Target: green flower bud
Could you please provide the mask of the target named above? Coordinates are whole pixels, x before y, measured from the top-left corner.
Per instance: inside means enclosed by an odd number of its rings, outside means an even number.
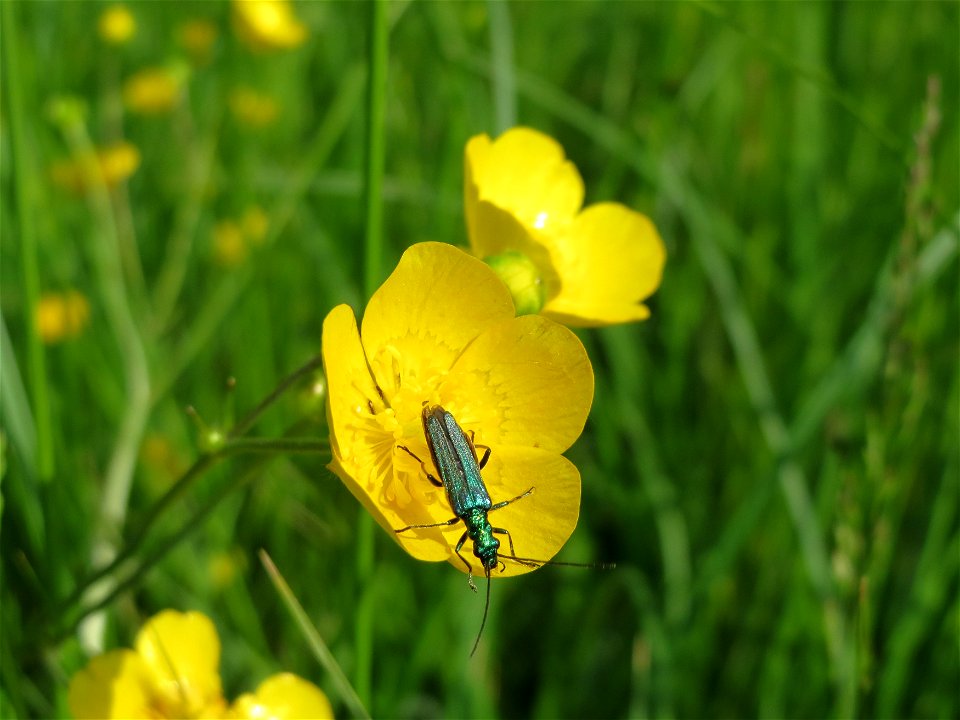
[[[509,251],[484,258],[484,262],[490,266],[507,286],[512,295],[518,316],[539,313],[542,309],[546,301],[546,294],[544,284],[539,269],[526,255],[516,251]]]

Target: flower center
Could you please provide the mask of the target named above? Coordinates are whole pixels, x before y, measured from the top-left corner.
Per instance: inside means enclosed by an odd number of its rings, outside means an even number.
[[[346,445],[356,448],[365,448],[370,455],[357,461],[373,465],[373,471],[364,474],[367,479],[367,491],[382,505],[401,513],[412,504],[423,507],[445,502],[443,491],[429,481],[425,474],[436,475],[424,434],[421,418],[424,402],[438,403],[437,390],[446,372],[416,362],[394,345],[385,345],[369,361],[370,368],[380,390],[378,397],[368,398],[367,407],[356,407],[356,421],[350,425],[355,437]]]

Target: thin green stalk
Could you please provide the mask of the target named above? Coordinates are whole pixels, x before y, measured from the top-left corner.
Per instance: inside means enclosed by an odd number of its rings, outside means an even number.
[[[261,561],[276,589],[300,628],[318,662],[330,676],[341,697],[356,718],[371,718],[369,714],[338,663],[285,580],[266,551],[261,549],[259,553]]]
[[[27,329],[26,346],[30,394],[36,425],[36,473],[43,483],[53,478],[55,466],[54,461],[51,417],[44,348],[34,319],[40,295],[40,285],[38,259],[38,237],[34,218],[39,211],[36,196],[38,180],[30,150],[22,85],[22,72],[19,61],[21,55],[19,29],[14,13],[15,3],[3,2],[0,6],[2,12],[5,82],[10,133],[10,146],[13,162],[13,189],[17,210],[24,295],[25,325]]]
[[[54,635],[53,642],[58,642],[69,636],[84,619],[108,606],[123,592],[136,585],[143,576],[187,537],[201,527],[207,516],[229,495],[256,479],[268,463],[283,454],[291,452],[308,453],[324,453],[330,449],[325,442],[309,438],[286,437],[278,439],[257,439],[238,441],[230,444],[218,458],[242,452],[252,452],[260,455],[238,479],[229,479],[174,533],[163,540],[136,564],[133,559],[134,553],[124,550],[124,562],[114,564],[108,590],[85,607],[81,608],[71,617],[69,608],[65,615],[70,618],[64,629]],[[132,568],[126,572],[125,567]]]
[[[337,141],[348,127],[358,101],[363,69],[356,67],[346,72],[343,82],[311,144],[306,153],[285,198],[271,221],[267,245],[271,244],[285,229],[316,171],[324,166]],[[168,390],[200,350],[205,347],[241,294],[250,276],[249,266],[244,266],[226,277],[218,286],[185,334],[172,359],[164,365],[165,373],[156,381],[152,403],[156,403],[166,395]],[[163,303],[158,303],[162,314]]]
[[[194,236],[202,213],[204,198],[215,160],[217,143],[213,134],[204,142],[197,142],[193,121],[188,102],[183,102],[176,117],[180,137],[179,141],[192,149],[187,154],[184,182],[186,189],[186,196],[179,207],[162,266],[159,271],[153,295],[154,307],[153,330],[158,333],[165,331],[176,308],[176,303],[185,280],[193,247]]]
[[[490,71],[492,82],[492,92],[495,117],[495,129],[498,135],[516,124],[516,81],[514,72],[513,35],[509,3],[499,0],[488,0],[487,5],[489,18],[490,60]]]
[[[94,566],[110,562],[116,554],[116,538],[121,537],[138,450],[150,410],[150,380],[146,352],[139,330],[137,320],[133,317],[121,259],[120,243],[110,198],[103,176],[94,158],[94,148],[83,122],[75,113],[61,112],[58,119],[73,156],[82,161],[88,201],[97,225],[98,235],[90,244],[90,259],[95,271],[107,319],[116,341],[123,361],[126,404],[106,472],[91,559]],[[99,615],[89,619],[81,633],[81,639],[90,651],[101,651],[106,618]],[[102,592],[102,588],[91,588],[90,592]]]
[[[152,507],[149,512],[137,525],[137,533],[112,560],[98,569],[77,588],[60,606],[61,613],[79,600],[81,596],[91,585],[114,571],[139,549],[153,525],[166,510],[193,485],[194,481],[215,463],[230,455],[251,451],[280,453],[285,451],[296,452],[329,450],[329,445],[326,441],[286,439],[265,439],[255,438],[242,440],[237,438],[252,427],[256,420],[298,380],[316,368],[320,363],[320,357],[316,356],[282,380],[274,390],[239,422],[225,434],[229,440],[214,451],[201,456],[193,464],[167,491]],[[304,450],[304,442],[308,449]]]
[[[365,297],[369,298],[382,280],[381,263],[384,255],[383,206],[382,198],[385,161],[385,130],[389,28],[387,0],[375,0],[370,4],[369,79],[367,101],[366,161],[364,179],[365,231],[364,276]],[[375,559],[375,525],[373,519],[364,508],[360,508],[357,528],[356,561],[358,587],[365,589],[355,617],[354,637],[356,660],[354,671],[354,685],[360,698],[368,704],[371,698],[372,649],[374,615],[370,592]]]

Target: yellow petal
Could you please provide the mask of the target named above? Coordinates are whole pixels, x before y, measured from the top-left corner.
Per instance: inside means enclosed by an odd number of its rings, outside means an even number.
[[[548,300],[543,313],[568,325],[595,326],[646,319],[650,310],[641,302],[653,293],[660,283],[666,258],[664,245],[653,223],[645,216],[617,203],[601,203],[590,206],[578,215],[567,231],[555,236],[552,247],[554,264],[562,280],[560,294]]]
[[[388,533],[393,534],[393,528],[402,527],[393,516],[387,518],[381,511],[380,501],[386,478],[393,473],[391,461],[395,449],[392,439],[379,433],[371,408],[381,408],[382,401],[369,371],[353,312],[349,306],[341,305],[334,308],[324,320],[322,342],[324,370],[328,388],[327,415],[333,459],[329,467]],[[369,426],[372,431],[363,432]]]
[[[287,0],[232,0],[232,14],[234,27],[237,34],[251,49],[263,51],[292,48],[298,46],[306,39],[307,29],[297,18],[294,12],[292,3]]]
[[[493,141],[486,135],[476,136],[467,143],[465,154],[465,202],[469,236],[475,251],[480,255],[492,254],[483,250],[486,244],[495,241],[496,222],[489,217],[485,202],[514,214],[525,226],[549,233],[571,221],[582,204],[584,191],[582,180],[575,166],[565,158],[563,148],[549,136],[528,128],[518,127],[507,131]]]
[[[138,633],[135,646],[150,674],[159,706],[166,717],[197,717],[207,709],[222,703],[221,684],[219,673],[220,644],[214,625],[208,617],[198,612],[182,613],[166,609],[151,618]]]
[[[253,720],[325,720],[334,718],[333,711],[325,694],[313,684],[291,673],[282,673],[270,677],[259,685],[255,693],[247,693],[238,698],[229,712],[229,717]]]
[[[506,444],[540,448],[558,453],[567,449],[582,432],[593,398],[593,372],[588,356],[579,339],[567,328],[541,316],[526,316],[495,324],[478,336],[458,359],[445,380],[440,392],[441,401],[448,397],[446,409],[455,415],[463,428],[475,432],[477,442],[490,446]]]
[[[579,515],[581,482],[579,473],[574,465],[561,455],[535,448],[512,446],[494,447],[482,474],[493,504],[517,497],[534,487],[531,494],[489,514],[488,519],[492,526],[510,532],[518,558],[548,560],[554,557],[575,529]],[[418,544],[446,547],[445,559],[462,572],[468,571],[465,564],[455,553],[455,547],[466,528],[462,522],[445,528],[417,529],[404,534],[404,547],[409,551]],[[504,560],[504,568],[491,573],[491,577],[505,577],[527,573],[536,568]],[[482,575],[483,569],[478,559],[474,556],[472,543],[468,538],[460,552],[470,564],[473,574]],[[511,554],[508,535],[498,534],[501,554]]]
[[[68,705],[73,716],[78,720],[100,720],[111,718],[139,719],[155,717],[151,709],[151,687],[148,670],[139,655],[130,650],[115,650],[93,658],[85,668],[76,674],[71,680],[68,692]]]
[[[372,297],[364,314],[361,333],[366,356],[381,388],[388,393],[397,385],[397,374],[405,382],[413,378],[403,377],[404,373],[418,372],[420,382],[428,381],[430,375],[444,373],[468,343],[489,324],[514,316],[514,307],[509,291],[491,270],[476,258],[448,244],[431,242],[416,244],[407,249],[394,271]]]

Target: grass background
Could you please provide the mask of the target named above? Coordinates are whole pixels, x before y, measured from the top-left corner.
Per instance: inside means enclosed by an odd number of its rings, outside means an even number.
[[[367,569],[362,512],[317,453],[238,453],[204,470],[147,531],[128,565],[109,577],[127,585],[106,607],[106,647],[128,646],[143,619],[166,607],[203,610],[215,620],[223,643],[222,673],[228,698],[285,668],[324,686],[341,716],[349,714],[336,685],[317,663],[256,556],[266,548],[374,717],[956,717],[960,712],[958,388],[958,9],[956,3],[393,3],[388,6],[389,62],[385,97],[382,279],[410,243],[430,239],[463,244],[462,153],[468,137],[524,123],[556,136],[585,177],[588,201],[618,200],[653,216],[668,247],[669,261],[649,322],[581,333],[595,366],[598,390],[586,432],[569,454],[583,474],[582,519],[563,557],[617,562],[613,572],[548,569],[494,585],[490,620],[476,657],[468,658],[483,604],[449,566],[416,563],[378,530]],[[187,404],[211,427],[228,428],[319,351],[321,320],[336,303],[363,307],[370,5],[355,3],[298,3],[310,39],[294,51],[252,55],[231,35],[227,3],[133,3],[139,31],[127,48],[107,48],[94,31],[101,3],[3,3],[2,205],[3,435],[0,697],[3,717],[63,717],[68,680],[87,660],[71,628],[79,607],[70,595],[90,573],[96,540],[129,547],[167,490],[205,450]],[[183,58],[173,39],[179,23],[201,16],[221,29],[210,63],[191,69],[184,103],[159,118],[124,114],[119,83],[139,68]],[[125,137],[142,151],[142,165],[125,188],[78,198],[52,185],[46,168],[84,143],[84,132],[97,144]],[[91,300],[91,324],[79,338],[50,347],[38,344],[30,319],[40,291],[81,290]],[[255,423],[249,437],[325,437],[324,415],[302,379]],[[218,266],[211,248],[212,226],[256,203],[270,218],[268,241],[237,268]],[[226,107],[238,83],[260,88],[280,102],[280,118],[266,130],[244,128]],[[89,109],[82,125],[56,122],[51,101],[79,97]],[[144,281],[118,267],[116,247],[137,247]],[[133,483],[128,494],[110,490],[110,468]],[[119,448],[130,453],[128,472],[110,465]],[[112,498],[119,527],[103,518],[104,498]]]

